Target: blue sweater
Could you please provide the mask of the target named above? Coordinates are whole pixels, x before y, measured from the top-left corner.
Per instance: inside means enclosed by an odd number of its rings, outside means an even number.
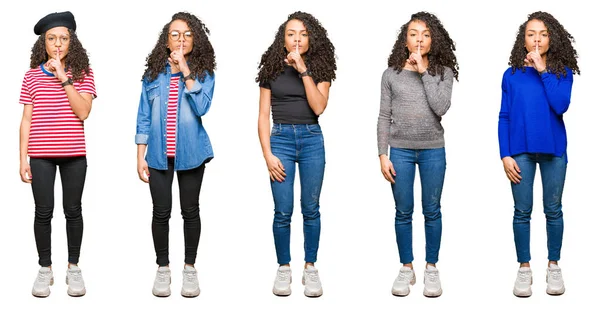
[[[563,115],[569,107],[573,80],[573,71],[565,67],[567,74],[558,78],[552,73],[544,73],[540,76],[533,67],[526,67],[525,73],[518,69],[512,75],[512,68],[508,68],[503,75],[502,84],[502,98],[498,126],[498,134],[501,158],[512,156],[523,153],[539,153],[552,154],[559,157],[566,154],[567,139],[565,126],[563,120]]]

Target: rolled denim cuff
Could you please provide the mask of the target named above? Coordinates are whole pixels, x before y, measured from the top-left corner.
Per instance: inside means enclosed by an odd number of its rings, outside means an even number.
[[[148,134],[136,134],[135,139],[135,143],[138,144],[147,144],[147,143],[149,136]]]

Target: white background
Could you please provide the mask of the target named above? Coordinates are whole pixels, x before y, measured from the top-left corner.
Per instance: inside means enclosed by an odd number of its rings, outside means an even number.
[[[72,1],[19,1],[1,5],[0,26],[3,30],[1,54],[2,120],[0,124],[0,156],[4,171],[0,175],[0,308],[11,308],[18,305],[57,308],[105,308],[112,305],[145,308],[180,306],[211,308],[257,306],[265,308],[398,307],[437,308],[441,306],[480,307],[537,307],[554,308],[596,302],[599,217],[597,194],[598,155],[596,77],[600,67],[594,59],[599,47],[590,1],[498,1],[477,5],[464,1],[365,1],[358,3],[331,1],[192,1],[96,2]],[[201,196],[202,233],[197,264],[202,292],[197,299],[183,299],[179,294],[183,261],[183,233],[175,181],[171,237],[172,296],[162,300],[151,295],[156,266],[150,227],[152,210],[149,188],[136,177],[135,121],[145,61],[165,23],[179,10],[194,13],[206,23],[217,56],[216,85],[212,108],[203,119],[214,145],[215,159],[207,165]],[[444,293],[439,299],[428,299],[423,296],[424,236],[418,177],[415,184],[414,249],[417,283],[408,297],[396,298],[389,291],[400,267],[394,232],[394,204],[389,184],[381,176],[377,154],[376,131],[381,77],[399,29],[414,13],[423,10],[437,14],[456,43],[461,80],[453,86],[452,106],[444,119],[448,163],[442,205],[444,231],[439,266]],[[320,119],[325,135],[327,166],[321,199],[322,231],[318,263],[325,294],[317,300],[304,297],[300,278],[303,261],[302,219],[298,202],[292,225],[292,296],[283,299],[271,295],[277,265],[271,230],[273,205],[268,178],[257,135],[258,87],[254,81],[260,57],[271,43],[279,25],[296,9],[311,13],[322,22],[336,48],[338,70],[327,109]],[[512,195],[498,155],[497,128],[501,81],[519,25],[537,9],[551,12],[577,40],[576,45],[583,74],[574,78],[571,106],[565,117],[569,141],[569,162],[563,203],[565,230],[561,264],[567,289],[561,298],[545,295],[546,241],[539,175],[536,181],[532,234],[533,297],[518,300],[511,293],[518,266],[512,236]],[[34,206],[30,186],[19,181],[18,135],[22,106],[18,104],[21,81],[28,67],[35,23],[49,12],[71,10],[76,18],[78,36],[89,53],[98,95],[87,123],[88,171],[83,200],[85,229],[80,263],[89,293],[82,298],[68,298],[64,281],[67,255],[60,182],[57,174],[55,217],[53,221],[53,265],[56,282],[48,299],[36,299],[29,294],[38,269],[33,230]]]

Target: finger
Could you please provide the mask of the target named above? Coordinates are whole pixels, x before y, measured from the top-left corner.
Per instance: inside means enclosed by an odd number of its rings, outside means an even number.
[[[536,52],[537,53],[539,54],[539,42],[536,42],[535,46]]]
[[[514,167],[517,172],[520,173],[521,173],[521,171],[517,163],[516,164],[516,160],[514,163]]]
[[[512,173],[516,179],[522,179],[522,176],[520,175],[520,171],[519,171],[517,166],[515,165],[513,168]]]
[[[420,55],[421,55],[421,44],[419,41],[418,45],[417,54]]]
[[[284,62],[289,65],[289,62],[287,58],[283,60],[285,61]]]
[[[272,176],[273,177],[279,182],[283,182],[285,178],[281,173],[281,172],[276,169],[274,169],[270,171],[270,172]]]
[[[298,45],[300,44],[296,43],[296,53],[299,54]]]
[[[182,56],[183,54],[183,41],[180,45],[180,49],[179,50]]]
[[[56,57],[54,58],[58,61],[60,61],[60,50],[61,49],[57,48]]]
[[[284,171],[285,171],[285,169],[282,163],[280,162],[282,161],[278,161],[278,165],[281,170]]]
[[[519,175],[512,169],[507,172],[510,174],[510,179],[515,183],[519,183],[520,181],[520,175]]]
[[[394,165],[390,165],[390,170],[393,176],[396,176],[396,172],[393,166]]]
[[[527,59],[524,59],[525,64],[530,65],[530,61],[526,58]]]

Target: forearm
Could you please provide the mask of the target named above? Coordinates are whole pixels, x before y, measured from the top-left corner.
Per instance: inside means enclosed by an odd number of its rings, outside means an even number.
[[[269,125],[270,123],[268,117],[261,115],[260,117],[259,115],[258,126],[258,133],[262,151],[264,157],[266,157],[272,153],[271,151],[270,142],[270,134]]]
[[[91,97],[89,101],[81,95],[75,88],[73,85],[69,85],[64,87],[65,89],[70,106],[74,113],[80,120],[84,121],[88,117],[92,106]]]
[[[304,86],[308,102],[310,107],[317,116],[321,115],[324,111],[327,105],[327,101],[328,101],[327,97],[322,94],[319,90],[312,77],[310,76],[303,76],[302,79]]]
[[[147,144],[138,144],[137,151],[137,159],[138,161],[143,160],[145,160],[145,155],[147,147]]]
[[[427,73],[425,73],[422,78],[428,103],[432,111],[438,116],[443,116],[450,107],[453,82],[453,78],[451,74],[445,74],[444,80],[441,80],[441,76],[432,76]]]
[[[31,122],[23,120],[21,123],[20,130],[20,161],[22,162],[27,162],[29,137],[30,129]]]

